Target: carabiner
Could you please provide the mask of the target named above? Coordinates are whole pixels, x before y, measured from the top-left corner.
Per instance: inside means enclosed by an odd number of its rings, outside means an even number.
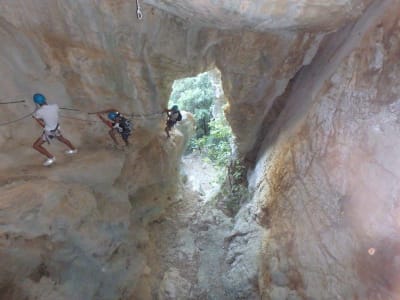
[[[139,2],[139,0],[136,0],[137,9],[136,14],[137,12],[137,17],[140,21],[141,19],[142,21],[143,15],[141,11],[141,8]]]
[[[137,9],[137,18],[140,20],[142,20],[143,16],[141,10],[139,9]]]

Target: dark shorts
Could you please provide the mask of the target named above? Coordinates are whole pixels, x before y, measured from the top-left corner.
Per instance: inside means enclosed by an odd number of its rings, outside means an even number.
[[[115,133],[119,134],[122,138],[126,143],[132,131],[126,128],[119,127],[114,124],[112,130]]]
[[[171,120],[167,120],[167,127],[172,128],[176,123],[176,121]]]
[[[124,132],[120,132],[120,134],[123,140],[126,141],[127,141],[131,133],[130,131],[122,131]]]

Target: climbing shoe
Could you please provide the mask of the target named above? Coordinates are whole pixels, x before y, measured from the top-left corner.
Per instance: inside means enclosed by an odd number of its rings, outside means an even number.
[[[51,157],[53,158],[48,158],[43,164],[43,166],[49,166],[55,162],[56,161],[55,157]]]
[[[69,149],[65,151],[65,154],[70,155],[76,154],[78,151],[77,149],[71,150],[73,149]]]

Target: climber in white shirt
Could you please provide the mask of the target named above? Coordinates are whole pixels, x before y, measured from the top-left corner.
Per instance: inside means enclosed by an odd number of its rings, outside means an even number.
[[[47,157],[47,160],[42,164],[45,166],[49,166],[55,162],[55,157],[42,145],[46,142],[50,143],[51,140],[55,137],[55,138],[69,147],[70,148],[64,152],[69,155],[77,153],[77,150],[71,142],[67,139],[63,137],[60,131],[59,122],[59,118],[58,114],[59,108],[57,104],[48,104],[44,95],[40,94],[33,94],[33,101],[41,107],[33,114],[33,118],[38,122],[40,126],[44,129],[42,135],[34,142],[33,147],[36,150]]]

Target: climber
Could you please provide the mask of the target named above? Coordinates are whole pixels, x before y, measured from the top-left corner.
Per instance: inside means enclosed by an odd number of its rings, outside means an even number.
[[[167,135],[168,139],[170,136],[169,132],[170,132],[172,128],[177,122],[182,120],[182,116],[179,110],[177,105],[173,105],[171,109],[164,109],[164,112],[167,113],[168,118],[166,124],[165,131]]]
[[[97,115],[107,126],[111,128],[109,132],[110,135],[116,145],[119,145],[115,135],[116,132],[120,134],[127,147],[129,144],[128,139],[131,133],[132,129],[132,125],[130,120],[125,117],[115,109],[106,109],[108,110],[101,111],[96,113]],[[108,120],[101,114],[108,113]]]
[[[33,95],[33,100],[35,104],[39,107],[32,116],[43,129],[42,135],[34,142],[33,147],[36,150],[47,157],[47,160],[42,164],[45,166],[49,166],[55,162],[55,157],[42,145],[46,142],[50,144],[50,142],[55,136],[55,138],[69,147],[70,148],[64,152],[68,155],[71,155],[77,153],[77,149],[69,140],[62,136],[60,131],[59,120],[59,114],[58,116],[59,106],[56,104],[48,104],[44,95],[37,93]]]

